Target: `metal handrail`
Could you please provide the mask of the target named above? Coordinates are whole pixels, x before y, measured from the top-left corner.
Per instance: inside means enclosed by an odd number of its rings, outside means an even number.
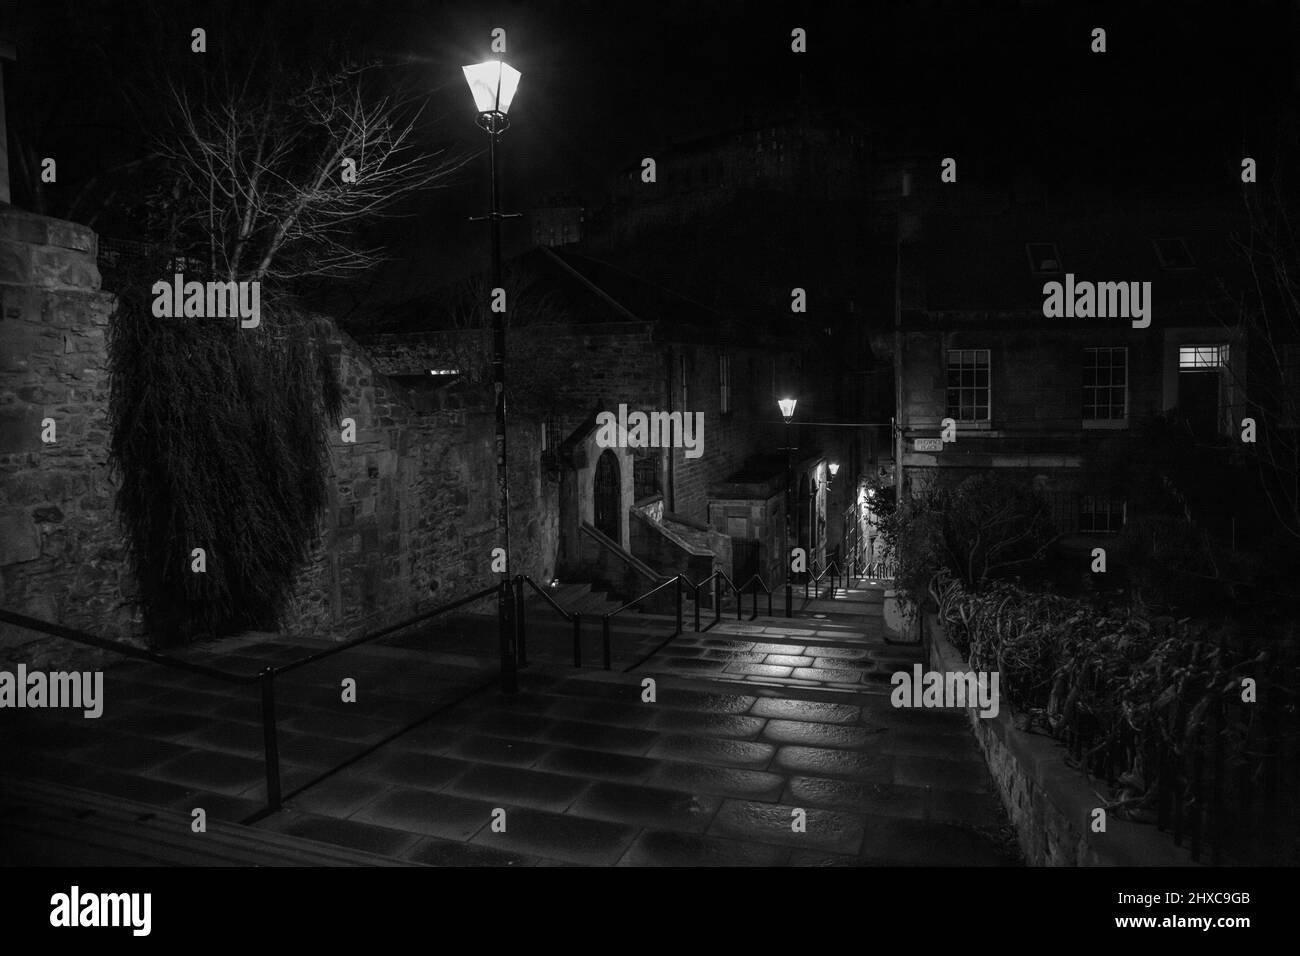
[[[769,588],[761,577],[756,573],[741,586],[742,591],[751,587],[751,583],[755,583],[767,594],[768,612],[768,617],[772,616],[772,599],[773,589]],[[751,620],[756,619],[757,615],[758,593],[758,588],[753,588],[753,608]]]
[[[342,652],[368,643],[397,631],[458,608],[498,592],[499,584],[481,590],[461,599],[441,606],[375,632],[325,649],[273,668],[277,676]]]
[[[621,606],[615,610],[604,614],[605,619],[611,617],[629,609],[674,583],[678,576],[674,576],[649,591]]]
[[[768,615],[772,615],[772,596],[774,592],[760,575],[754,574],[740,587],[721,569],[715,569],[709,576],[699,582],[693,582],[683,573],[679,573],[612,611],[601,615],[603,668],[609,671],[612,667],[612,645],[610,623],[612,618],[644,602],[668,587],[676,587],[676,627],[669,639],[682,633],[683,601],[683,590],[689,588],[693,597],[695,631],[700,632],[700,590],[712,582],[715,586],[715,624],[721,620],[721,601],[717,586],[720,579],[737,594],[737,620],[743,620],[743,598],[745,591],[752,588],[753,594],[752,620],[758,616],[758,589],[761,588],[768,598]],[[574,623],[574,666],[581,666],[580,629],[580,613],[567,611],[526,574],[516,578],[516,587],[522,589],[522,582],[526,580],[560,614]],[[520,625],[518,644],[522,660],[526,660],[522,595],[520,593],[518,618]],[[790,601],[786,601],[786,616],[790,616]]]
[[[814,561],[813,572],[805,578],[805,601],[809,600],[808,589],[810,584],[818,584],[816,597],[820,597],[820,590],[819,585],[820,581],[826,574],[834,569],[833,578],[832,594],[844,582],[843,573],[836,562],[832,561],[827,564],[819,574],[816,570],[816,562]]]
[[[90,634],[86,632],[0,609],[0,620],[28,629],[64,638],[74,642],[109,650],[126,656],[145,660],[165,666],[236,684],[249,684],[259,680],[260,674],[239,674],[182,660],[147,649]]]
[[[239,685],[260,684],[267,788],[267,807],[254,816],[259,817],[280,809],[282,802],[274,681],[275,677],[330,656],[375,640],[496,593],[502,597],[504,609],[506,595],[511,593],[507,585],[495,585],[359,638],[319,651],[280,665],[269,665],[257,674],[238,674],[186,661],[150,650],[1,609],[0,620],[28,629],[176,669]],[[517,689],[514,682],[514,656],[509,650],[503,628],[501,681],[504,692],[513,693]],[[391,736],[341,765],[346,766],[390,740]],[[299,792],[341,768],[337,767],[293,791]],[[406,729],[424,721],[430,714]]]
[[[518,644],[521,666],[526,666],[526,624],[522,594],[522,584],[527,583],[539,594],[563,617],[573,625],[573,654],[575,667],[581,667],[581,612],[567,611],[553,599],[548,592],[527,574],[516,577],[516,586],[518,590],[516,603],[517,609]]]
[[[528,575],[519,575],[515,580],[521,580],[531,586],[535,592],[545,599],[548,604],[567,620],[571,620],[574,615],[579,612],[571,612],[567,611],[556,602],[544,588],[539,585]]]
[[[676,613],[676,628],[670,638],[678,635],[681,631],[682,605],[682,586],[683,576],[679,574],[663,582],[654,588],[611,612],[605,613],[602,617],[602,644],[603,664],[604,670],[610,670],[612,665],[611,660],[612,655],[611,648],[610,621],[612,617],[644,601],[670,585],[677,588]]]

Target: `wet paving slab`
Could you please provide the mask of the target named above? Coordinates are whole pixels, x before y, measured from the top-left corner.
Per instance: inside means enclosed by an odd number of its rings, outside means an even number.
[[[614,865],[622,857],[638,833],[639,827],[626,824],[531,809],[512,809],[507,812],[504,832],[496,832],[487,827],[475,836],[472,842],[480,846],[497,850],[514,851],[557,859],[569,863],[584,865]]]
[[[786,865],[790,851],[782,847],[743,840],[734,840],[662,830],[644,830],[618,863],[622,866],[714,867],[769,867]]]

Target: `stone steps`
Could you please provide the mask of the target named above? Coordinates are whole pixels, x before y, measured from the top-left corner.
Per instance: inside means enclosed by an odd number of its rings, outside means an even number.
[[[100,722],[35,715],[11,766],[30,776],[57,771],[61,782],[108,793],[95,805],[22,797],[0,821],[29,853],[45,852],[53,862],[245,863],[250,859],[330,859],[325,843],[350,853],[435,865],[724,865],[999,864],[1009,859],[996,833],[1001,820],[986,771],[960,713],[896,710],[873,681],[817,681],[672,667],[619,671],[659,647],[647,663],[671,657],[742,662],[742,654],[808,657],[812,665],[842,660],[861,675],[885,670],[911,657],[865,632],[861,620],[760,618],[666,640],[674,622],[663,615],[620,615],[614,632],[615,671],[576,670],[565,662],[567,625],[552,613],[555,653],[547,659],[540,624],[530,640],[530,666],[519,673],[520,694],[505,696],[494,683],[465,697],[466,681],[437,715],[288,799],[284,809],[244,828],[236,824],[259,806],[260,743],[256,698],[224,700],[194,678],[143,664],[106,674],[106,700],[115,704]],[[280,734],[286,794],[401,728],[415,705],[427,706],[429,683],[455,669],[454,662],[494,654],[495,620],[471,615],[433,631],[346,653],[300,670],[298,684],[286,681]],[[232,666],[289,657],[296,649],[264,641],[232,646]],[[189,809],[202,805],[228,843],[198,843],[189,830]],[[338,703],[338,680],[358,676],[357,704]],[[584,621],[585,663],[596,663],[597,628]],[[807,832],[790,830],[794,810],[807,812]],[[644,701],[642,680],[656,680],[656,700]],[[495,810],[506,812],[505,833],[491,827]],[[151,826],[167,831],[156,851]]]
[[[6,865],[81,866],[94,864],[168,866],[384,866],[413,864],[362,851],[212,819],[206,820],[206,833],[193,833],[191,814],[55,783],[6,775],[0,776],[0,842],[4,845]]]
[[[643,701],[642,675],[533,668],[520,674],[521,693],[511,697],[488,692],[461,704],[295,799],[285,813],[260,824],[300,835],[328,831],[330,817],[388,833],[407,831],[459,843],[479,862],[523,866],[549,861],[581,865],[766,865],[899,862],[923,845],[925,861],[1004,862],[989,835],[969,830],[972,824],[994,829],[999,822],[986,775],[960,715],[900,713],[877,695],[839,695],[831,702],[791,688],[736,687],[669,676],[658,678],[654,703]],[[791,832],[791,811],[798,807],[808,814],[808,833]],[[506,832],[495,832],[489,823],[495,810],[505,811]]]

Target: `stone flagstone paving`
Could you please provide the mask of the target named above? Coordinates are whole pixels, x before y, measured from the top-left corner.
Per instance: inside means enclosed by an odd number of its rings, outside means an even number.
[[[459,700],[430,720],[288,800],[284,809],[255,823],[261,829],[409,862],[444,865],[1002,865],[1019,862],[986,770],[960,713],[896,710],[888,702],[888,673],[920,659],[915,649],[885,644],[877,610],[858,602],[841,616],[733,621],[663,644],[672,623],[647,617],[620,631],[616,664],[630,672],[568,667],[566,627],[537,628],[534,664],[520,674],[521,693],[510,698],[485,685],[495,674],[492,619],[461,619],[450,641],[414,636],[344,652],[285,678],[280,689],[280,736],[286,794],[404,726],[435,703]],[[131,662],[106,672],[106,716],[93,723],[48,711],[30,712],[3,727],[6,765],[23,773],[177,810],[203,805],[211,817],[238,822],[257,812],[265,792],[256,688],[213,687],[210,680]],[[262,638],[195,652],[195,657],[250,672],[311,650]],[[358,679],[358,703],[341,704],[338,687],[344,675]],[[657,702],[642,702],[641,679],[657,680]],[[491,826],[497,809],[506,811],[504,833]],[[806,830],[793,831],[794,811],[804,811]]]

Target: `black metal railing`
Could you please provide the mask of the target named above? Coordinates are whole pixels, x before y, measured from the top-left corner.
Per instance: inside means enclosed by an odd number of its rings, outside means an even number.
[[[256,674],[237,673],[184,660],[154,651],[9,611],[0,609],[0,621],[169,668],[196,674],[238,686],[259,685],[260,691],[267,794],[266,807],[246,823],[282,808],[283,801],[318,783],[425,721],[447,705],[442,705],[342,763],[298,787],[287,796],[282,795],[277,723],[275,683],[276,678],[313,663],[390,635],[496,594],[502,603],[501,620],[509,622],[516,594],[503,582],[358,638],[335,645],[279,665],[269,665]],[[499,679],[504,693],[517,692],[516,662],[516,642],[504,631],[501,636],[501,667]],[[484,687],[476,687],[468,693],[476,693]]]
[[[829,573],[831,577],[832,588],[831,592],[832,598],[843,583],[843,574],[838,564],[832,560],[819,573],[818,568],[818,563],[814,561],[810,572],[805,577],[804,585],[805,601],[820,598],[821,594],[820,587],[821,580]],[[809,596],[810,586],[813,590],[812,597]]]
[[[683,574],[678,574],[618,608],[602,616],[602,652],[604,669],[611,670],[612,654],[610,622],[617,615],[644,603],[666,588],[675,587],[675,628],[668,640],[682,633],[685,591],[689,589],[692,595],[695,632],[700,633],[721,622],[724,584],[736,597],[736,618],[743,621],[743,599],[746,592],[753,593],[752,620],[758,617],[758,593],[760,589],[767,595],[767,614],[772,616],[772,590],[758,573],[753,575],[739,588],[724,571],[718,569],[699,582],[693,582]],[[701,630],[701,592],[711,584],[714,590],[713,597],[714,622]],[[786,585],[785,617],[792,616],[790,595],[791,587]],[[555,605],[563,615],[563,609]]]
[[[547,604],[572,625],[573,653],[573,662],[575,667],[582,667],[581,632],[581,613],[567,611],[556,602],[546,590],[528,575],[520,575],[515,578],[516,596],[517,647],[520,667],[527,666],[526,646],[527,642],[527,634],[525,605],[523,599],[523,586],[526,584],[544,598]]]
[[[763,579],[756,572],[741,587],[740,591],[750,590],[753,597],[753,607],[750,620],[756,619],[758,615],[758,595],[760,588],[767,596],[767,616],[772,616],[772,599],[773,589],[768,587]]]
[[[669,587],[676,587],[676,626],[670,638],[675,637],[682,632],[682,586],[683,576],[679,574],[663,582],[644,594],[630,601],[613,611],[602,615],[602,645],[603,667],[606,671],[612,668],[612,656],[610,622],[613,617],[629,609],[637,606]]]

